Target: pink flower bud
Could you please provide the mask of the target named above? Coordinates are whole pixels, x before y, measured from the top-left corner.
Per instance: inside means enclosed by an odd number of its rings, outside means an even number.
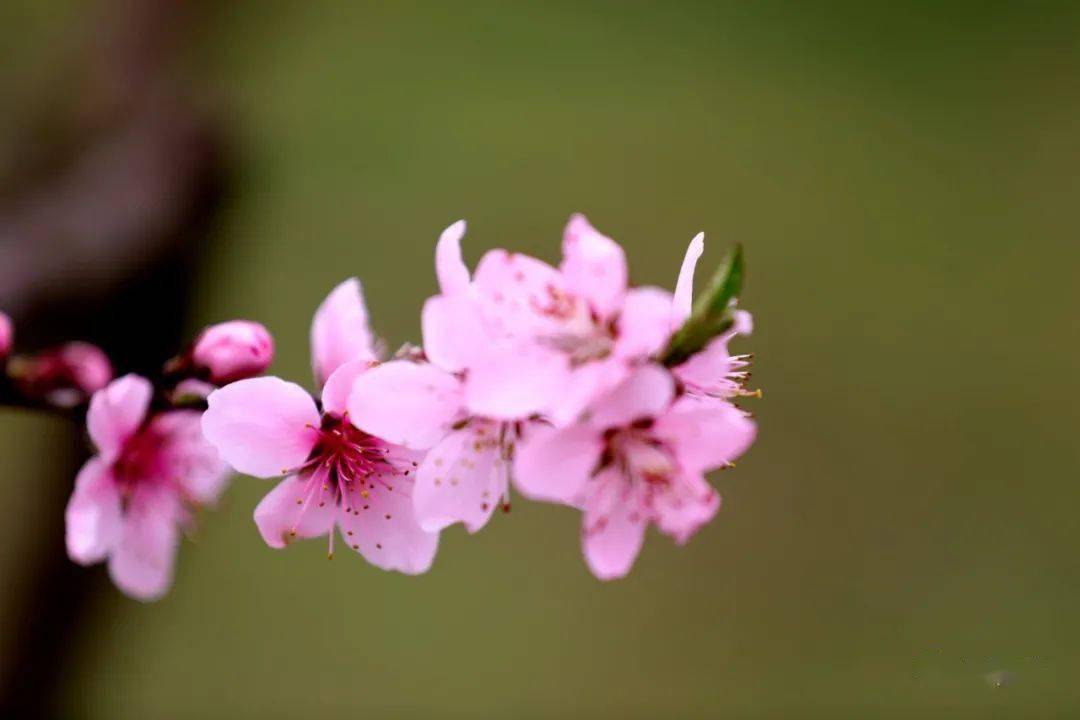
[[[9,354],[13,344],[14,332],[13,324],[9,317],[4,313],[0,311],[0,360],[4,359]]]
[[[210,326],[201,333],[194,346],[191,357],[196,366],[208,370],[210,382],[222,385],[260,374],[268,368],[274,357],[274,345],[272,337],[263,325],[249,321],[236,320]]]
[[[104,387],[112,380],[113,370],[109,359],[101,349],[94,345],[83,342],[71,342],[30,357],[16,357],[11,360],[8,367],[9,374],[25,395],[44,400],[60,407],[73,407],[87,401],[92,394]]]

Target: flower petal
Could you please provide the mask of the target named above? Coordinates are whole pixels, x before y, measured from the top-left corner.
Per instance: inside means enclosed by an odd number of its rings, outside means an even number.
[[[439,238],[436,248],[436,271],[442,295],[451,295],[466,291],[470,283],[469,271],[463,261],[460,242],[466,231],[466,224],[464,220],[459,220],[445,229]]]
[[[342,364],[331,374],[323,388],[321,398],[324,412],[341,416],[348,410],[348,402],[358,377],[372,368],[375,362],[366,360],[356,360]]]
[[[215,502],[225,487],[232,472],[230,467],[221,458],[215,447],[204,437],[201,424],[202,413],[194,410],[174,410],[155,415],[148,429],[161,440],[160,451],[163,470],[180,485],[188,499],[201,504],[211,504]]]
[[[284,479],[265,495],[254,510],[253,517],[261,535],[268,546],[278,549],[283,548],[291,541],[322,536],[332,531],[338,510],[337,504],[327,488],[324,476],[305,477],[289,476]]]
[[[470,413],[503,420],[521,419],[546,410],[565,386],[570,373],[569,362],[566,355],[533,343],[525,339],[491,343],[484,353],[474,361],[465,379],[464,390],[465,403]]]
[[[152,384],[141,376],[129,374],[115,380],[93,394],[87,416],[88,432],[104,461],[111,462],[119,456],[125,443],[131,438],[143,423],[153,394]]]
[[[640,287],[632,289],[626,293],[624,304],[618,320],[618,337],[615,347],[615,354],[625,358],[646,358],[654,355],[662,349],[671,337],[670,319],[671,315],[672,296],[667,291],[653,287]]]
[[[547,416],[557,426],[565,426],[579,419],[591,404],[611,391],[627,378],[633,372],[631,367],[624,359],[612,357],[605,360],[595,361],[573,368],[550,397]]]
[[[589,499],[583,519],[582,543],[584,556],[589,569],[598,579],[609,580],[623,577],[630,571],[643,544],[648,519],[641,514],[635,495],[625,493],[625,482],[615,469],[608,469],[598,475],[592,482],[596,484],[593,496]]]
[[[480,309],[487,328],[494,337],[513,336],[531,336],[537,333],[549,333],[557,331],[562,323],[560,318],[544,310],[566,295],[565,282],[559,271],[544,262],[526,255],[496,249],[488,252],[482,257],[474,275],[474,284]]]
[[[674,477],[667,492],[657,493],[653,506],[659,529],[673,538],[680,544],[686,543],[694,533],[716,515],[721,503],[719,494],[705,480],[700,474],[692,473]]]
[[[688,247],[681,266],[672,303],[671,326],[673,330],[678,329],[688,318],[692,310],[693,296],[693,281],[697,262],[703,253],[704,245],[704,233],[698,233],[691,241]]]
[[[458,372],[466,369],[472,361],[486,346],[488,341],[484,333],[478,308],[471,292],[462,294],[434,296],[425,301],[421,317],[424,353],[432,363],[450,372]]]
[[[360,281],[351,277],[337,286],[326,298],[316,311],[311,329],[312,360],[316,383],[321,387],[334,371],[341,365],[349,361],[360,360],[372,361],[377,359]]]
[[[85,565],[96,563],[104,559],[119,537],[122,529],[121,516],[121,498],[109,467],[101,458],[95,457],[86,462],[76,478],[74,490],[65,511],[66,541],[68,555],[74,562]]]
[[[357,491],[349,500],[349,505],[354,506],[353,512],[343,512],[339,518],[339,526],[345,541],[371,564],[382,569],[397,571],[408,574],[419,574],[427,571],[433,562],[438,544],[438,533],[424,531],[417,522],[413,509],[412,480],[391,472],[369,477],[368,498],[360,498]]]
[[[363,431],[392,443],[414,449],[425,449],[437,443],[449,430],[451,424],[463,417],[461,383],[456,377],[430,364],[405,361],[392,361],[375,367],[360,375],[354,383],[348,406],[350,421]]]
[[[127,505],[121,535],[109,558],[108,570],[113,582],[127,595],[143,601],[156,600],[165,594],[171,585],[175,560],[179,542],[178,522],[180,510],[178,498],[170,491],[159,488],[136,488]]]
[[[583,491],[599,461],[603,448],[602,437],[596,429],[587,425],[576,425],[561,429],[535,425],[527,430],[524,438],[517,443],[513,471],[514,483],[520,492],[531,499],[579,506]]]
[[[507,488],[508,469],[500,455],[497,423],[475,422],[460,430],[452,432],[431,449],[418,469],[413,495],[413,504],[417,520],[422,529],[431,532],[439,531],[456,522],[463,522],[470,532],[475,532],[483,527],[490,518],[494,508],[502,502]]]
[[[582,214],[575,214],[570,219],[564,231],[563,244],[563,259],[560,269],[566,280],[567,286],[576,294],[587,299],[595,313],[605,318],[614,314],[621,305],[627,282],[627,265],[624,251],[617,243],[597,231]]]
[[[320,416],[310,395],[301,387],[274,377],[261,377],[237,382],[215,391],[208,398],[208,408],[202,418],[202,428],[205,436],[217,449],[223,459],[239,472],[258,477],[271,477],[281,475],[305,462],[316,442]]]
[[[638,420],[658,417],[667,409],[674,396],[674,382],[669,372],[655,363],[639,367],[622,383],[596,402],[592,410],[589,420],[596,427],[605,428],[626,426]]]
[[[655,435],[667,441],[674,449],[679,461],[685,468],[700,471],[707,471],[721,467],[742,455],[752,444],[756,435],[756,425],[743,411],[727,402],[713,398],[696,398],[684,397],[677,402],[669,412],[658,418],[653,429]]]

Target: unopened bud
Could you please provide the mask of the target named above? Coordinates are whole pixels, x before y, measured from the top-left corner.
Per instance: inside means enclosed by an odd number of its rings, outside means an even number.
[[[191,354],[192,361],[196,366],[209,371],[209,380],[215,384],[222,385],[260,374],[268,368],[274,358],[274,345],[272,337],[263,325],[249,321],[236,320],[213,325],[204,330],[197,339]]]
[[[109,359],[101,349],[89,343],[81,342],[71,342],[33,356],[12,358],[8,367],[8,373],[24,394],[30,397],[40,399],[61,407],[73,407],[87,401],[92,394],[107,385],[113,377],[113,370]]]
[[[14,338],[14,327],[10,318],[4,313],[0,311],[0,361],[7,357],[11,350]]]

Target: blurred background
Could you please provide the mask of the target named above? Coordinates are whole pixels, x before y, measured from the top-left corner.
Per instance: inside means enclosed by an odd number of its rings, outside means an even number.
[[[706,231],[705,271],[737,240],[745,245],[749,276],[742,303],[754,313],[757,332],[736,349],[754,353],[760,440],[735,470],[714,478],[725,500],[721,514],[682,549],[653,532],[630,578],[605,585],[590,577],[580,556],[576,511],[521,502],[478,535],[446,531],[434,569],[418,579],[382,573],[349,553],[327,562],[322,541],[269,551],[256,533],[250,513],[269,484],[241,476],[181,550],[176,587],[162,602],[143,606],[110,587],[103,569],[62,565],[62,515],[78,442],[58,420],[0,411],[0,674],[27,716],[78,718],[657,718],[1076,717],[1080,710],[1080,525],[1078,233],[1080,229],[1080,11],[1078,3],[512,2],[345,3],[7,0],[0,13],[0,298],[40,342],[78,335],[135,347],[121,371],[163,359],[136,356],[145,332],[189,336],[206,323],[243,316],[267,323],[279,343],[275,373],[307,384],[310,313],[333,285],[352,273],[362,278],[376,331],[393,347],[419,336],[419,307],[435,287],[432,246],[447,223],[467,218],[466,259],[501,245],[557,261],[563,222],[577,210],[627,247],[634,282],[672,286],[688,240]]]

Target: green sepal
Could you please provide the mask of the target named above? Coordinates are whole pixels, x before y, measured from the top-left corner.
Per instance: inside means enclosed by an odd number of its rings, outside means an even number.
[[[673,335],[667,347],[660,353],[659,360],[667,367],[677,366],[701,350],[714,338],[730,329],[734,322],[733,315],[734,303],[741,291],[744,274],[744,259],[741,245],[735,245],[727,254],[717,269],[706,290],[698,296],[686,321]]]

